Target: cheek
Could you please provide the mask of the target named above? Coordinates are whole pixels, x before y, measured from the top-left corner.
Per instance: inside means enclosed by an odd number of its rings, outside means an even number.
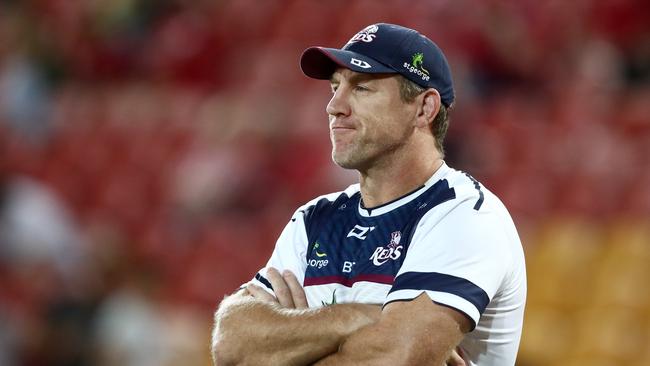
[[[412,123],[414,111],[411,106],[402,102],[398,94],[394,95],[382,95],[373,100],[368,99],[356,105],[356,114],[360,120],[363,129],[362,134],[367,140],[382,142],[394,141],[396,139],[401,139],[408,131],[409,127]]]
[[[375,129],[382,129],[393,123],[392,121],[394,118],[394,111],[388,103],[375,103],[370,107],[366,109],[365,117],[368,127],[378,127]]]
[[[385,106],[382,108],[378,108],[372,116],[370,132],[378,138],[389,140],[393,140],[402,136],[403,136],[409,125],[409,118],[402,107],[397,106],[392,108]]]

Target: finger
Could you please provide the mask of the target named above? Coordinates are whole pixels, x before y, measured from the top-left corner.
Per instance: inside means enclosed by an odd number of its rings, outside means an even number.
[[[446,363],[447,366],[466,366],[466,364],[462,357],[458,354],[456,350],[453,350],[451,354]]]
[[[288,270],[284,270],[283,273],[283,277],[290,291],[296,309],[304,309],[308,307],[306,296],[303,288],[299,282],[294,274]]]
[[[291,308],[295,308],[291,294],[290,290],[284,279],[278,271],[277,269],[271,267],[267,271],[267,275],[268,279],[272,286],[276,297],[279,303],[282,307]]]
[[[467,364],[465,360],[466,359],[466,355],[463,349],[459,346],[457,346],[455,350],[455,352],[458,356],[460,360],[458,362],[458,366],[466,366]]]
[[[248,284],[246,288],[246,290],[254,299],[270,302],[278,303],[277,299],[272,295],[270,294],[265,290],[260,287],[253,284]]]

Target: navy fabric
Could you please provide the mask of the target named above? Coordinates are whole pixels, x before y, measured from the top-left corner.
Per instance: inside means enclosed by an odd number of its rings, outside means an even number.
[[[362,216],[359,212],[361,195],[357,192],[351,196],[342,193],[335,201],[323,199],[303,211],[308,240],[308,249],[306,254],[307,268],[304,282],[305,286],[329,283],[339,283],[349,287],[358,281],[370,281],[387,284],[391,284],[402,265],[415,230],[421,218],[430,210],[440,204],[456,197],[454,189],[449,187],[447,180],[440,180],[410,202],[383,214],[370,217]]]
[[[273,288],[270,282],[264,277],[258,273],[255,275],[255,279],[256,279],[266,286],[268,289],[273,290]]]
[[[402,290],[425,290],[449,293],[456,295],[472,303],[479,311],[479,313],[483,313],[490,300],[486,292],[478,286],[471,282],[463,278],[452,276],[447,274],[432,272],[406,272],[397,277],[390,292]]]

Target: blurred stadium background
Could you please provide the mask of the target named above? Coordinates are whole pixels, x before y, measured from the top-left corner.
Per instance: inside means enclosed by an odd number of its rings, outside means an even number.
[[[402,23],[426,33],[446,51],[455,75],[457,101],[446,146],[450,165],[469,171],[506,201],[519,227],[528,256],[529,300],[518,366],[650,365],[650,2],[638,0],[566,1],[482,1],[140,0],[4,0],[0,2],[0,365],[209,365],[209,334],[214,306],[264,264],[282,227],[298,205],[318,194],[339,190],[357,178],[331,164],[325,111],[329,86],[303,77],[298,67],[299,54],[310,44],[340,46],[365,25],[380,21]]]

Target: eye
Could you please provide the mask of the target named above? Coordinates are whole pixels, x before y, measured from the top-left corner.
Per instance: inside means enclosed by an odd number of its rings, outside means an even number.
[[[338,88],[338,85],[336,84],[332,84],[331,87],[331,92],[334,93],[335,93]]]
[[[355,87],[355,90],[358,91],[365,92],[371,90],[366,86],[361,84],[357,84]]]

